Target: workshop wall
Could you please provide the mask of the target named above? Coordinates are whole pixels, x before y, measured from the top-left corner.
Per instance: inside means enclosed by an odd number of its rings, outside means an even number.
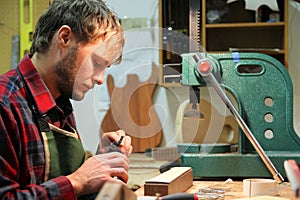
[[[10,0],[12,1],[4,0],[0,0],[0,72],[1,74],[10,69],[11,65],[12,43],[12,38],[15,36],[19,35],[19,5],[18,0]]]
[[[300,28],[299,24],[300,18],[300,3],[299,3],[295,1],[290,1],[289,4],[289,73],[292,79],[294,92],[294,124],[296,132],[300,135],[300,81],[299,76],[300,72],[300,36],[299,38],[300,32]]]
[[[28,0],[0,0],[0,72],[1,74],[5,72],[9,69],[16,66],[16,63],[21,59],[19,55],[19,45],[20,29],[19,31],[20,25],[20,5],[24,6],[24,10],[28,10],[30,5]],[[33,20],[32,24],[33,24],[32,30],[34,29],[34,25],[41,14],[49,4],[49,1],[43,0],[32,0],[33,12]],[[28,16],[26,11],[25,16],[25,19],[27,15]],[[24,4],[20,4],[21,1]],[[30,33],[24,33],[29,34]]]

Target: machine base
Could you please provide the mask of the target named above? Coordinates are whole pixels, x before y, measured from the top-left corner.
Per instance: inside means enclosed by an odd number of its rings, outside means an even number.
[[[193,153],[181,153],[181,166],[190,166],[193,170],[193,174],[194,178],[244,178],[248,177],[255,178],[253,177],[266,178],[273,178],[272,174],[269,171],[261,159],[258,154],[249,154],[231,153],[213,154],[201,153],[197,154]],[[300,163],[300,152],[266,152],[266,153],[279,173],[286,179],[286,174],[284,168],[284,161],[290,159],[294,160],[298,163]]]

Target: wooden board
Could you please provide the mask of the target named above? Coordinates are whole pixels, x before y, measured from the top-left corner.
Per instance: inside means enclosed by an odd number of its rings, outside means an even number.
[[[162,127],[157,114],[153,106],[152,96],[157,86],[157,70],[156,66],[152,66],[152,75],[146,82],[140,82],[136,74],[129,74],[127,77],[127,84],[122,88],[115,87],[114,81],[112,76],[108,74],[107,81],[108,89],[111,100],[111,105],[102,122],[101,127],[101,136],[104,132],[115,131],[121,129],[125,130],[126,134],[130,135],[132,139],[133,152],[144,152],[148,148],[156,147],[160,144],[162,136]]]
[[[185,192],[188,188],[192,186],[193,182],[193,175],[191,167],[174,167],[169,170],[159,175],[148,180],[146,180],[144,187],[144,194],[150,196],[156,196],[154,195],[159,194],[162,196],[181,192]]]
[[[111,200],[136,200],[137,198],[136,194],[127,187],[124,185],[120,183],[114,183],[106,182],[101,189],[97,196],[95,200],[106,200],[104,199]]]

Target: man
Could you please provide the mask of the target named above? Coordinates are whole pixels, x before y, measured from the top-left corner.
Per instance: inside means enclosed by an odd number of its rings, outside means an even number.
[[[37,22],[29,55],[25,56],[16,69],[9,71],[0,77],[0,184],[0,199],[74,199],[98,192],[105,182],[119,182],[128,180],[128,155],[132,152],[131,139],[126,135],[118,148],[124,153],[114,152],[108,153],[107,149],[112,141],[117,141],[126,134],[121,130],[104,134],[100,146],[98,154],[87,159],[75,127],[75,122],[72,107],[69,99],[79,100],[83,99],[86,92],[97,84],[102,84],[105,69],[114,63],[120,61],[124,42],[123,31],[116,17],[101,0],[54,0],[53,2]]]

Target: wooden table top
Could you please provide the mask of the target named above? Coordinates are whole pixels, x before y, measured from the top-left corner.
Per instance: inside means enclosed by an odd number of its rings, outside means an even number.
[[[185,192],[192,193],[198,193],[201,195],[201,199],[225,199],[223,200],[232,199],[238,199],[243,200],[241,199],[262,200],[295,200],[300,198],[296,198],[289,182],[285,182],[277,185],[275,193],[271,196],[266,196],[246,197],[243,193],[243,181],[234,181],[230,180],[224,181],[193,181],[193,185]],[[144,196],[144,188],[142,187],[135,191],[137,196]]]

